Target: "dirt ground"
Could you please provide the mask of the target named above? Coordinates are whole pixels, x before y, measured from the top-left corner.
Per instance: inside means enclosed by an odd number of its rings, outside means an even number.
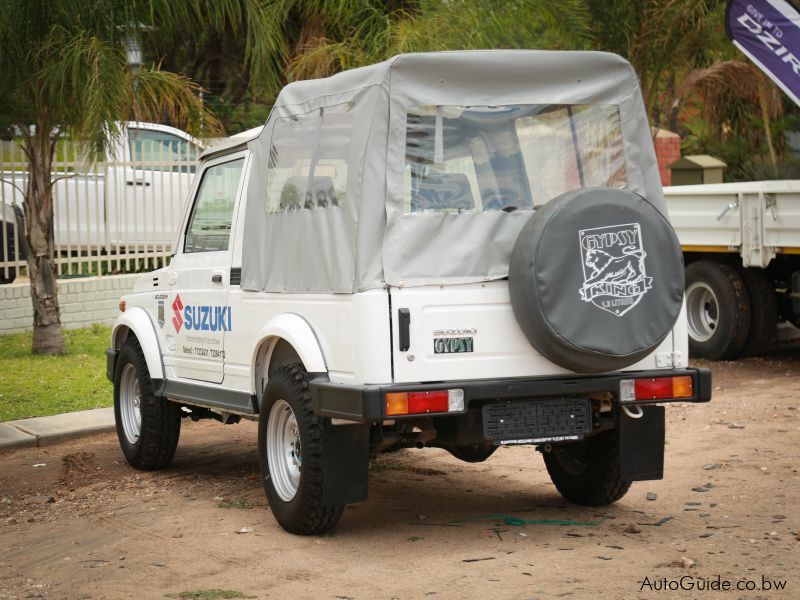
[[[136,472],[125,463],[113,433],[40,448],[19,450],[0,455],[0,598],[227,598],[578,598],[703,597],[714,592],[670,590],[685,575],[684,585],[726,581],[756,589],[715,594],[720,598],[800,598],[799,550],[800,350],[714,365],[714,398],[708,405],[668,406],[665,480],[636,483],[617,505],[600,510],[573,506],[561,499],[550,482],[540,456],[530,447],[503,448],[482,465],[461,463],[442,450],[410,450],[381,457],[371,472],[369,501],[349,506],[335,534],[319,537],[297,537],[282,532],[269,512],[258,481],[255,424],[185,423],[174,466],[158,473]],[[506,524],[503,514],[522,519],[561,519],[593,525]]]

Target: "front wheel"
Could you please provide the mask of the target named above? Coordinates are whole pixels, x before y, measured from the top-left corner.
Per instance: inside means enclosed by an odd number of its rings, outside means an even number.
[[[621,477],[620,468],[620,451],[618,439],[614,431],[606,431],[581,442],[556,445],[549,450],[543,453],[545,464],[552,481],[563,497],[576,504],[587,506],[601,506],[610,504],[622,498],[627,492],[632,482]]]
[[[123,345],[116,360],[114,384],[114,408],[117,434],[125,458],[135,468],[146,470],[155,470],[168,466],[174,457],[180,434],[181,418],[179,406],[165,398],[155,395],[144,355],[137,339],[131,336]]]
[[[344,505],[325,505],[323,501],[322,436],[324,420],[313,413],[306,370],[299,363],[282,367],[270,374],[261,407],[259,421],[259,461],[263,484],[270,507],[278,523],[288,532],[302,535],[321,534],[334,528],[343,513]]]

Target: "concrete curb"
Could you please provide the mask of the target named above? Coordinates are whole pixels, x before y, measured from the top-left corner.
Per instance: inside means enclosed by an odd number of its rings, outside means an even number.
[[[44,417],[37,417],[0,423],[0,451],[8,449],[45,445],[71,438],[111,431],[115,430],[114,412],[113,408],[99,409],[69,413]]]

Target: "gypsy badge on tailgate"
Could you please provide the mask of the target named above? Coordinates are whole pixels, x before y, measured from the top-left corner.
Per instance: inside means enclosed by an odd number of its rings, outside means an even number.
[[[474,337],[477,333],[477,329],[471,328],[449,328],[445,329],[437,329],[433,331],[434,339],[434,354],[463,353],[470,353],[474,351]]]

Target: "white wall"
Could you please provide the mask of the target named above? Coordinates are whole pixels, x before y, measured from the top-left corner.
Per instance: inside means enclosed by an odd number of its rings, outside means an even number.
[[[58,280],[58,295],[61,311],[62,326],[67,329],[75,329],[89,326],[94,323],[110,325],[118,314],[118,305],[120,297],[132,290],[134,281],[140,274],[130,274],[99,277],[92,277]],[[30,285],[28,281],[4,285],[0,285],[0,335],[10,333],[32,330],[33,311],[30,296]]]

